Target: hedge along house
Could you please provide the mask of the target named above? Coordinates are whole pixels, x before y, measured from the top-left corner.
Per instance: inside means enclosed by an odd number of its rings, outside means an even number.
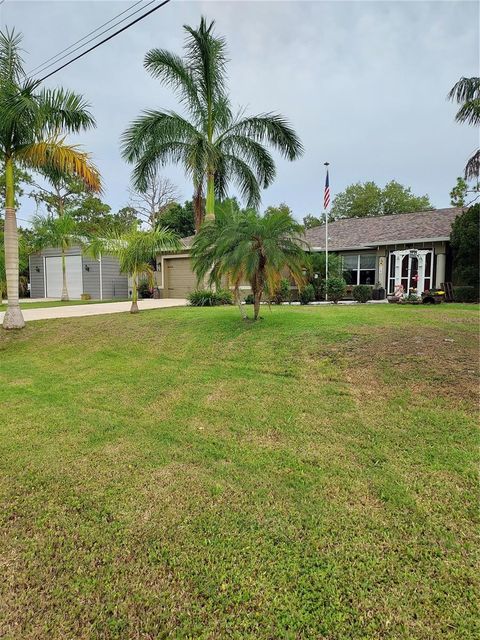
[[[80,299],[82,294],[89,294],[92,299],[107,300],[118,298],[126,299],[129,293],[127,276],[120,272],[118,260],[111,256],[102,255],[99,259],[83,256],[80,246],[66,249],[66,270],[68,294],[70,299]],[[60,298],[62,289],[62,261],[60,248],[49,248],[29,256],[30,288],[30,294],[32,298]]]
[[[449,243],[452,224],[457,216],[462,212],[462,208],[449,208],[421,212],[391,215],[378,217],[342,219],[328,224],[328,249],[342,256],[344,277],[350,286],[361,284],[375,285],[379,283],[389,294],[393,294],[396,285],[402,284],[405,292],[414,288],[421,292],[434,287],[439,288],[447,281],[451,281],[452,269],[452,259]],[[325,251],[325,225],[306,230],[306,238],[313,252]]]
[[[343,272],[350,289],[357,284],[381,285],[389,293],[393,293],[396,284],[402,284],[405,291],[414,288],[420,291],[441,286],[443,282],[451,280],[451,253],[449,246],[452,222],[463,211],[459,207],[428,211],[368,218],[353,218],[339,220],[328,225],[329,239],[329,251],[341,255],[343,259]],[[192,268],[189,252],[194,236],[182,239],[183,249],[175,254],[162,254],[157,257],[157,268],[156,279],[159,295],[164,298],[183,298],[197,288],[197,280]],[[325,225],[306,230],[306,239],[313,252],[325,252]],[[250,287],[242,287],[245,294]]]

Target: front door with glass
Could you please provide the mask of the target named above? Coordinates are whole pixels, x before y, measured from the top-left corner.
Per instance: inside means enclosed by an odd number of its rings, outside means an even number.
[[[388,294],[393,294],[396,285],[401,284],[405,293],[407,293],[413,289],[419,294],[426,290],[430,289],[432,285],[433,267],[433,250],[425,250],[407,249],[409,250],[395,251],[391,252],[389,258]]]

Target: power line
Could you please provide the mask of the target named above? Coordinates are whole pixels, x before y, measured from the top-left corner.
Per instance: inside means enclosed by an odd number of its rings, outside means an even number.
[[[30,71],[28,75],[31,77],[45,71],[70,55],[81,49],[88,44],[101,36],[142,10],[155,2],[157,0],[150,0],[145,7],[141,7],[129,15],[123,18],[97,35],[91,38],[79,46],[72,50],[71,49],[91,36],[96,33],[105,26],[111,23],[124,14],[131,11],[136,6],[145,0],[138,0],[137,2],[127,9],[115,16],[92,31],[79,40],[50,58]]]
[[[102,40],[77,56],[49,73],[38,80],[39,83],[45,80],[74,62],[121,33],[170,2],[172,0],[163,0],[160,4],[156,6],[112,34]]]

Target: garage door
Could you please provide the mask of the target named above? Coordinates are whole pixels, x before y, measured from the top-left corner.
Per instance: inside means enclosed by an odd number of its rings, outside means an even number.
[[[191,268],[191,262],[189,258],[171,258],[164,261],[167,280],[165,293],[166,297],[175,298],[185,298],[187,294],[197,288],[197,279]]]
[[[68,294],[71,299],[79,299],[83,292],[82,269],[82,260],[81,256],[66,256],[66,270]],[[62,290],[62,260],[60,256],[46,257],[46,293],[47,297],[60,298]]]

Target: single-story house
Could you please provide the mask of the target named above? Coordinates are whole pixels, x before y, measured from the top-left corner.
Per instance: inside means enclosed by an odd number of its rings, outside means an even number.
[[[349,285],[379,283],[389,293],[393,293],[396,284],[403,284],[405,292],[414,287],[420,291],[434,287],[440,287],[443,282],[451,280],[451,253],[449,245],[452,223],[462,211],[460,207],[368,218],[355,218],[338,220],[328,225],[328,250],[342,256],[345,279]],[[162,254],[157,257],[157,283],[160,296],[166,298],[183,298],[197,287],[197,279],[192,269],[189,253],[194,236],[182,239],[183,248],[180,252]],[[325,252],[325,225],[306,230],[306,239],[312,252]]]
[[[118,261],[115,257],[102,255],[99,259],[84,256],[80,247],[72,247],[66,250],[66,264],[67,286],[70,299],[80,299],[82,294],[90,294],[92,299],[107,300],[117,298],[127,298],[129,293],[127,276],[121,273]],[[29,256],[30,288],[30,294],[32,298],[61,298],[62,284],[62,267],[61,250],[57,248],[49,248]]]

